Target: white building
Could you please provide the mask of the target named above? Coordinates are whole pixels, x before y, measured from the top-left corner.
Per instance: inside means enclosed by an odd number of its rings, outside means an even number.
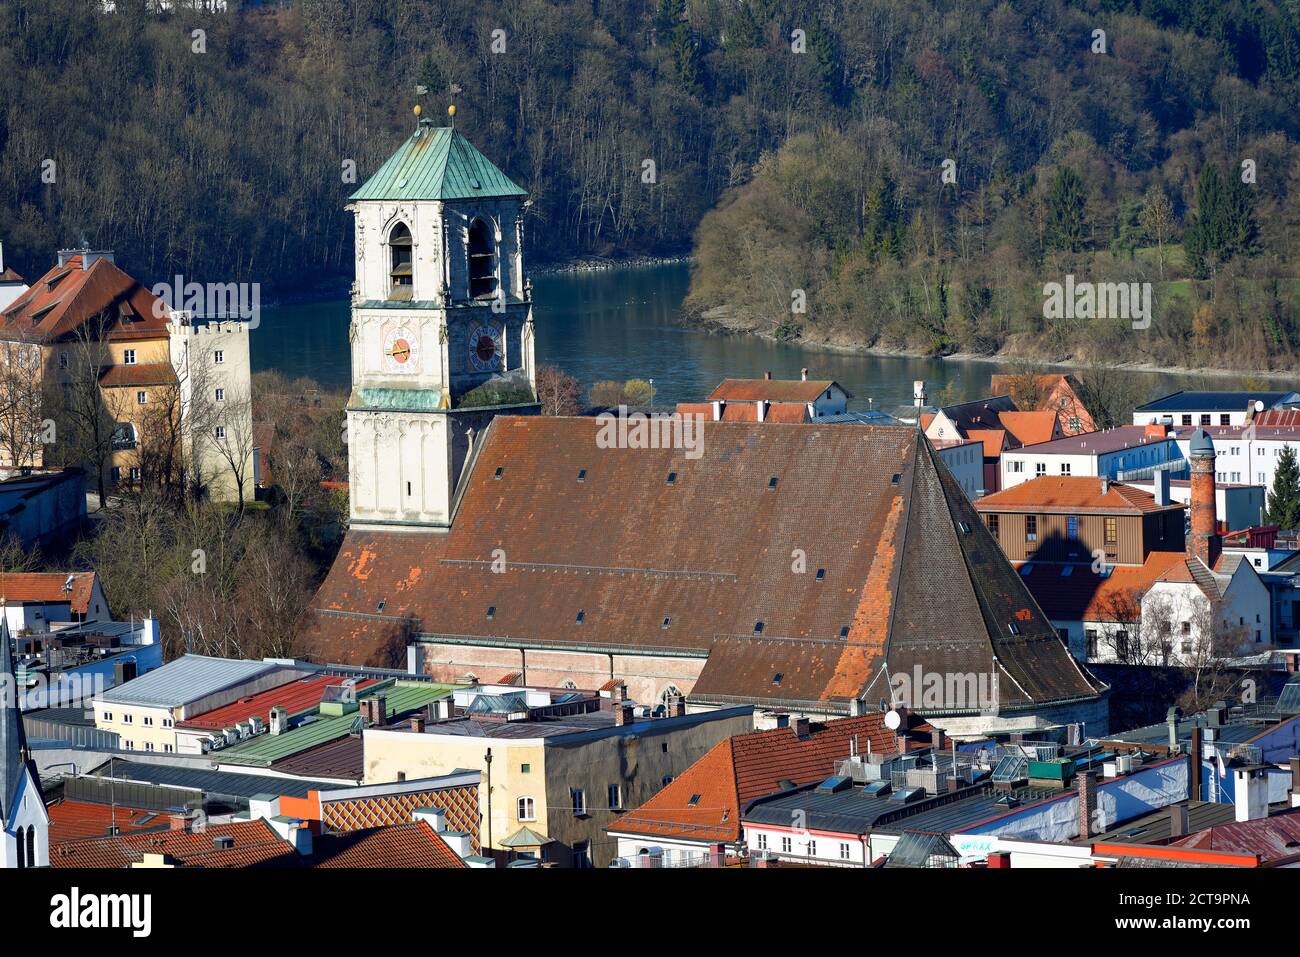
[[[475,441],[498,411],[535,411],[533,332],[530,285],[524,274],[522,250],[524,193],[452,127],[437,127],[423,118],[414,133],[352,197],[347,209],[355,215],[356,278],[352,300],[352,391],[347,410],[351,520],[352,528],[444,530],[450,525],[454,490]]]
[[[1229,392],[1179,391],[1135,408],[1132,421],[1136,425],[1159,424],[1176,427],[1240,426],[1245,424],[1250,416],[1258,411],[1281,410],[1300,402],[1300,393],[1292,391],[1262,392],[1233,391]]]
[[[174,311],[168,326],[171,361],[177,376],[182,419],[189,424],[183,433],[185,459],[191,464],[188,481],[205,487],[212,498],[222,501],[254,498],[253,435],[249,322],[236,318],[205,320],[183,311]]]
[[[1246,423],[1231,426],[1207,428],[1218,453],[1216,464],[1216,480],[1221,483],[1241,483],[1255,485],[1271,490],[1277,465],[1284,449],[1289,447],[1300,456],[1300,410],[1262,411]],[[1180,450],[1184,456],[1195,429],[1179,427],[1175,429]]]
[[[1058,475],[1101,477],[1126,481],[1149,476],[1156,469],[1168,470],[1172,477],[1180,477],[1186,470],[1185,453],[1177,441],[1160,426],[1121,426],[1108,430],[1071,436],[1003,452],[1001,456],[1001,488],[1006,489],[1036,477]]]

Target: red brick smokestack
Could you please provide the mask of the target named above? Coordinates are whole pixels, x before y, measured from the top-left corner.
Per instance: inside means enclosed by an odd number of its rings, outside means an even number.
[[[1218,559],[1221,548],[1221,539],[1216,530],[1216,488],[1215,471],[1216,453],[1208,433],[1201,429],[1192,436],[1189,449],[1191,476],[1190,519],[1190,535],[1186,544],[1188,557],[1200,558],[1207,567],[1213,568]]]

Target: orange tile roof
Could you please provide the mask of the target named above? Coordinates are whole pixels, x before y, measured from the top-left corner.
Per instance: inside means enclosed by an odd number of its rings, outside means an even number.
[[[56,868],[125,868],[142,861],[145,854],[163,854],[179,867],[238,868],[261,866],[295,866],[299,863],[297,853],[289,843],[278,836],[264,820],[209,825],[201,831],[177,830],[145,832],[63,843],[50,849],[50,866]],[[219,836],[233,839],[233,846],[223,848],[214,841]]]
[[[1180,566],[1186,573],[1186,558],[1182,552],[1151,552],[1142,566],[1115,565],[1107,577],[1091,573],[1090,566],[1034,562],[1016,564],[1024,581],[1045,613],[1054,620],[1112,622],[1134,620],[1140,609],[1141,598],[1155,582],[1175,580]],[[1062,575],[1066,567],[1072,568],[1070,574]],[[1025,573],[1026,566],[1033,566]]]
[[[0,315],[0,338],[21,341],[52,342],[67,338],[90,319],[107,311],[112,317],[105,338],[118,340],[167,337],[167,312],[154,294],[106,258],[97,259],[83,270],[81,256],[72,256],[64,265],[51,268]],[[155,315],[155,304],[162,315]]]
[[[312,854],[307,863],[316,868],[467,868],[465,864],[425,820],[333,835],[324,835],[314,838]]]
[[[749,801],[779,791],[781,781],[788,780],[800,785],[823,780],[834,772],[835,762],[849,758],[853,738],[857,739],[857,752],[894,753],[897,749],[895,733],[885,727],[882,712],[811,725],[809,737],[800,739],[792,727],[736,735],[721,741],[651,799],[607,827],[609,831],[684,838],[701,841],[737,841],[741,835],[741,815]],[[912,730],[928,732],[929,726],[921,723]]]
[[[751,402],[765,400],[776,403],[787,402],[813,402],[832,386],[839,385],[832,380],[737,379],[725,379],[709,396],[710,401],[720,399],[731,401]]]
[[[1186,508],[1183,504],[1173,502],[1164,506],[1157,505],[1153,494],[1132,486],[1112,481],[1103,495],[1101,478],[1080,476],[1042,476],[978,499],[974,506],[981,512],[1030,509],[1039,513],[1060,513],[1101,512],[1134,515],[1165,510]]]
[[[119,834],[123,834],[170,829],[170,816],[163,812],[69,800],[59,800],[46,807],[50,821],[49,844],[53,845],[109,836],[109,828],[116,825]]]
[[[971,429],[966,434],[966,438],[970,441],[977,441],[983,444],[983,454],[985,458],[998,458],[1006,445],[1006,431],[999,429]]]
[[[173,367],[168,363],[148,363],[150,364],[115,365],[106,367],[101,371],[99,380],[102,387],[124,387],[146,385],[174,384],[178,381]]]
[[[1048,441],[1060,434],[1057,427],[1058,421],[1056,413],[1051,411],[1020,411],[1014,412],[1006,411],[999,414],[999,420],[1006,430],[1010,434],[1022,445],[1029,445]]]
[[[90,602],[96,580],[96,572],[65,573],[59,572],[11,572],[0,574],[0,597],[9,602],[20,603],[70,603],[72,613],[84,615],[89,613]],[[65,584],[70,577],[72,581],[70,590],[65,590]]]
[[[344,678],[338,676],[311,674],[229,704],[191,717],[179,723],[177,727],[220,731],[256,715],[269,722],[269,712],[274,707],[283,705],[291,716],[308,711],[319,705],[328,687],[343,684]],[[355,684],[358,691],[377,683],[374,679],[365,679]]]

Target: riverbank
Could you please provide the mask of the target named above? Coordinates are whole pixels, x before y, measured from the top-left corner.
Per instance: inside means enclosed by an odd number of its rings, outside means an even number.
[[[1250,370],[1159,365],[1147,362],[1115,363],[1053,360],[1007,351],[991,354],[961,352],[938,354],[893,347],[869,346],[828,339],[783,338],[725,320],[725,307],[699,312],[684,308],[681,315],[682,324],[686,327],[721,337],[752,337],[771,343],[836,354],[960,363],[974,362],[1005,366],[1017,364],[1070,371],[1096,367],[1119,371],[1193,377],[1283,380],[1295,380],[1295,372],[1286,370]]]

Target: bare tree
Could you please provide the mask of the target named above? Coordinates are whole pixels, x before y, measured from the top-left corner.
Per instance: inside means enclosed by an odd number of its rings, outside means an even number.
[[[561,416],[570,416],[580,414],[582,407],[582,393],[581,386],[575,378],[556,366],[544,364],[537,368],[536,377],[536,385],[537,397],[542,406],[542,415]]]
[[[4,457],[4,464],[19,468],[34,467],[42,463],[42,448],[44,441],[56,437],[47,435],[43,419],[45,382],[41,346],[33,344],[7,341],[0,344],[0,451]]]
[[[106,499],[105,471],[115,449],[131,448],[136,440],[133,427],[120,426],[104,403],[100,381],[103,370],[111,364],[111,358],[102,334],[106,327],[105,316],[99,315],[77,327],[68,342],[66,367],[60,361],[58,388],[45,390],[58,430],[54,453],[63,465],[84,465],[94,470],[99,505],[103,509]]]

